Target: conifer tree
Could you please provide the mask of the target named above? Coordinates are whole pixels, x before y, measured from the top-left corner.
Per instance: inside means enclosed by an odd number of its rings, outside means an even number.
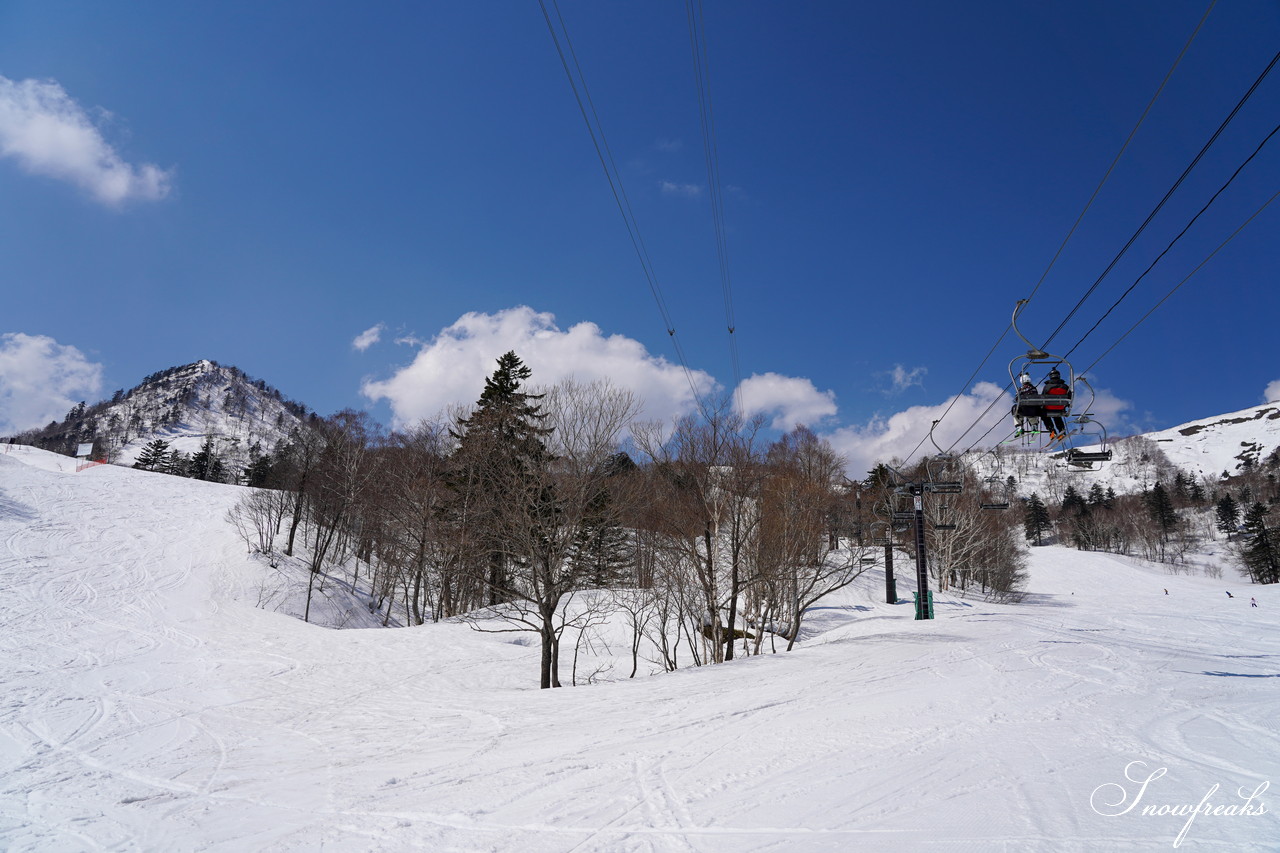
[[[1167,543],[1170,532],[1177,528],[1179,519],[1168,492],[1161,483],[1157,482],[1154,486],[1144,497],[1149,512],[1160,528],[1162,536]]]
[[[1280,537],[1266,527],[1266,517],[1269,509],[1260,502],[1255,502],[1245,515],[1243,526],[1244,546],[1241,552],[1241,557],[1253,582],[1266,584],[1280,582]]]
[[[590,500],[578,528],[569,557],[575,574],[583,579],[586,584],[596,588],[610,587],[623,580],[626,568],[633,563],[632,545],[625,531],[619,522],[608,491],[601,489]]]
[[[1028,499],[1025,507],[1024,518],[1025,539],[1034,541],[1037,546],[1043,545],[1042,534],[1052,530],[1052,522],[1047,508],[1037,493],[1033,493]]]
[[[1083,515],[1088,513],[1088,507],[1084,499],[1073,486],[1068,486],[1065,491],[1063,497],[1061,507],[1063,513],[1068,514]]]
[[[1230,494],[1226,494],[1217,502],[1215,512],[1217,529],[1229,538],[1236,533],[1239,522],[1240,506]]]
[[[273,464],[271,454],[263,454],[259,443],[255,442],[249,449],[249,463],[243,470],[242,474],[245,484],[250,487],[257,488],[265,487],[271,477]]]
[[[150,471],[154,471],[163,466],[169,450],[169,442],[162,439],[157,438],[147,444],[140,453],[133,467]]]
[[[173,449],[165,456],[164,460],[157,469],[169,474],[185,477],[189,475],[189,459],[186,455],[175,449]]]
[[[224,464],[216,452],[212,437],[206,437],[205,441],[200,450],[192,456],[188,464],[189,476],[194,479],[215,482],[224,482],[225,472]]]
[[[1190,500],[1190,481],[1180,469],[1175,474],[1173,486],[1173,498],[1177,501],[1179,506],[1185,506]]]
[[[523,392],[521,384],[531,376],[531,371],[513,351],[498,358],[496,371],[488,377],[473,414],[459,420],[459,431],[451,433],[459,442],[446,483],[453,495],[444,508],[458,522],[466,518],[484,544],[488,563],[484,580],[490,606],[508,598],[512,594],[507,565],[512,557],[509,537],[503,535],[513,515],[546,520],[551,507],[531,505],[550,501],[550,496],[542,488],[529,495],[529,488],[550,461],[543,439],[551,432],[540,425],[545,417],[537,402],[543,396]],[[513,502],[527,504],[513,507]]]

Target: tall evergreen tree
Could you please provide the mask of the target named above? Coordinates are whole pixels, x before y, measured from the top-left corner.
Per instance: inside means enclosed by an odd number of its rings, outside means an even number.
[[[539,477],[551,459],[543,441],[551,431],[540,425],[545,418],[538,403],[542,396],[524,392],[521,384],[531,376],[531,371],[513,351],[499,357],[495,371],[488,377],[473,414],[459,421],[459,430],[451,434],[459,443],[446,483],[453,495],[443,509],[457,521],[467,520],[484,546],[488,558],[484,582],[490,606],[510,597],[509,561],[512,557],[509,538],[504,538],[504,529],[510,523],[512,509],[530,519],[547,519],[548,506],[533,506],[551,500],[542,488],[529,495],[529,484]],[[526,506],[512,507],[512,501],[525,502]]]
[[[259,443],[255,442],[249,449],[249,463],[243,470],[242,474],[245,484],[250,487],[257,488],[265,487],[270,480],[272,473],[273,461],[270,454],[264,454]]]
[[[1172,496],[1179,506],[1186,506],[1190,501],[1190,479],[1179,469],[1175,474],[1173,485],[1173,492]]]
[[[1037,493],[1032,493],[1026,503],[1024,514],[1024,526],[1025,538],[1029,541],[1033,540],[1037,546],[1043,545],[1042,535],[1052,530],[1052,522],[1047,508]]]
[[[1068,486],[1064,493],[1061,506],[1062,512],[1066,514],[1083,515],[1088,513],[1088,507],[1084,499],[1073,486]]]
[[[194,479],[216,482],[225,482],[225,468],[223,462],[216,452],[212,437],[206,437],[205,441],[200,450],[192,456],[188,464],[188,476]]]
[[[1266,527],[1266,519],[1269,509],[1260,502],[1255,502],[1245,515],[1243,526],[1244,547],[1240,553],[1247,571],[1254,582],[1267,584],[1280,582],[1280,537]]]
[[[1215,512],[1217,529],[1229,538],[1237,532],[1240,514],[1240,507],[1234,498],[1228,493],[1217,502]]]
[[[157,469],[166,473],[184,477],[189,475],[189,457],[175,449],[171,449]]]
[[[1177,528],[1179,519],[1168,492],[1161,483],[1157,482],[1154,486],[1144,497],[1149,512],[1160,528],[1163,538],[1167,543],[1169,534]]]
[[[583,579],[586,584],[596,588],[605,588],[623,581],[627,568],[633,563],[633,548],[626,532],[619,522],[608,491],[601,488],[590,500],[575,536],[569,558],[575,574]]]
[[[169,442],[158,438],[146,444],[140,453],[133,467],[145,470],[154,471],[163,466],[169,450]]]

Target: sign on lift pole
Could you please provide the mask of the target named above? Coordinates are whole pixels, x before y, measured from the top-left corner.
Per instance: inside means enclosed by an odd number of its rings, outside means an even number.
[[[916,546],[917,587],[915,620],[933,619],[932,598],[928,582],[928,575],[925,551],[925,535],[923,505],[924,484],[914,484],[909,488],[914,502],[914,515]]]

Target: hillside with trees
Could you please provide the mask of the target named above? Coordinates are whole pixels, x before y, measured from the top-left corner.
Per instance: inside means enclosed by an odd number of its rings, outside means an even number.
[[[525,634],[541,648],[539,682],[545,688],[564,684],[565,636],[580,638],[593,622],[625,623],[632,651],[631,676],[646,662],[668,670],[793,648],[812,608],[871,569],[888,570],[914,546],[907,526],[890,522],[895,486],[883,467],[865,479],[851,479],[831,445],[804,426],[767,440],[759,422],[742,419],[727,401],[672,424],[632,422],[639,407],[633,394],[604,382],[564,382],[537,392],[530,390],[531,370],[512,352],[501,357],[473,408],[384,435],[364,413],[346,412],[319,421],[306,440],[287,444],[258,490],[248,492],[231,515],[249,550],[272,564],[305,565],[308,581],[301,618],[309,618],[313,597],[337,586],[366,590],[369,609],[409,625],[460,617],[480,631]],[[1025,565],[1017,514],[988,507],[992,496],[973,473],[966,473],[963,491],[929,507],[933,583],[980,597],[1015,600]],[[901,475],[920,476],[927,465]]]
[[[82,400],[63,419],[12,437],[12,441],[71,456],[81,445],[92,444],[91,459],[205,480],[261,485],[273,455],[300,431],[305,431],[315,420],[314,414],[260,379],[254,379],[237,368],[206,360],[153,372],[130,390],[117,389],[110,398],[88,406]]]

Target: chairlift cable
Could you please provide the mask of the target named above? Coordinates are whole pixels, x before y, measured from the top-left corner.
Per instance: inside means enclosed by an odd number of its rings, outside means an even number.
[[[606,137],[566,26],[556,0],[551,0],[564,40],[564,47],[545,0],[538,0],[547,27],[614,198],[669,337],[670,337],[696,404],[706,417],[707,411],[686,359],[646,248]],[[568,57],[572,57],[572,69]]]
[[[1039,290],[1099,194],[1174,73],[1201,29],[1218,0],[1211,0],[1208,7],[1172,64],[1145,108],[1072,226],[1044,272],[1027,298],[1029,302]]]
[[[1044,343],[1041,349],[1046,349],[1052,341],[1061,331],[1110,273],[1189,175],[1275,66],[1280,59],[1280,52],[1277,52],[1270,62],[1200,150],[1144,221]]]
[[[708,190],[726,323],[729,339],[731,363],[738,414],[743,415],[741,396],[741,374],[736,334],[736,320],[734,312],[724,212],[723,187],[720,174],[711,90],[709,58],[701,0],[686,0],[686,11],[698,101],[701,132],[708,180]]]
[[[1279,123],[1262,141],[1209,200],[1151,263],[1103,314],[1083,336],[1062,356],[1066,360],[1084,341],[1136,287],[1187,232],[1229,186],[1247,165],[1260,153],[1262,149],[1280,130]]]
[[[1280,190],[1268,199],[1224,240],[1142,317],[1125,332],[1105,351],[1089,365],[1076,374],[1081,377],[1090,371],[1144,321],[1214,257],[1246,227],[1280,196]],[[981,436],[966,448],[962,453],[967,453],[979,445],[1000,423],[996,422]],[[995,404],[991,405],[976,419],[970,429],[977,425]],[[948,448],[948,452],[962,439],[963,435]],[[1272,134],[1280,131],[1279,127]]]
[[[1172,288],[1145,314],[1126,331],[1105,351],[1087,367],[1080,371],[1080,375],[1087,373],[1091,370],[1131,333],[1201,269],[1247,226],[1280,196],[1280,190],[1263,203],[1251,216],[1226,238],[1198,265]]]
[[[1212,0],[1181,50],[1178,54],[1124,142],[1110,164],[1028,297],[1028,302],[1035,296],[1066,247],[1127,149],[1206,21],[1218,1]],[[939,420],[944,419],[1001,344],[1012,327],[1010,323],[1002,332],[987,354],[944,411]],[[926,436],[913,449],[904,462],[909,462],[924,444]],[[1005,390],[1011,390],[1011,384]]]

